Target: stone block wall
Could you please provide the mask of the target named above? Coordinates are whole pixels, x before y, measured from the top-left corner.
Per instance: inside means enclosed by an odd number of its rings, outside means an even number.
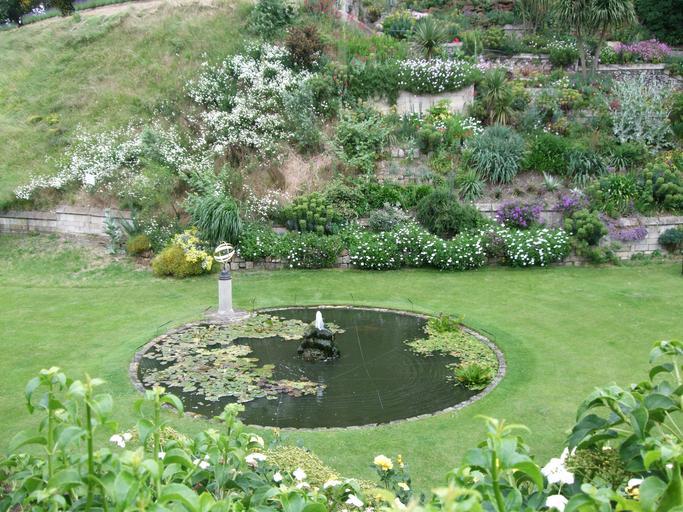
[[[42,233],[53,233],[83,235],[106,236],[105,225],[105,210],[100,208],[65,206],[60,206],[51,212],[33,211],[9,211],[0,213],[0,233],[13,233],[18,234],[35,232]],[[130,219],[130,212],[114,209],[109,209],[110,215],[115,218]]]
[[[60,234],[106,236],[104,223],[105,217],[105,209],[64,206],[58,208],[53,212],[29,211],[12,211],[0,213],[0,234],[56,233]],[[623,218],[618,221],[620,227],[625,228],[641,226],[647,229],[647,236],[642,240],[630,242],[619,241],[606,236],[603,244],[615,247],[615,252],[620,259],[629,259],[635,254],[651,254],[655,251],[664,252],[664,248],[659,245],[658,238],[665,230],[683,225],[683,216],[659,216],[655,217]],[[236,255],[231,264],[231,270],[275,270],[289,268],[288,263],[282,259],[272,258],[256,262],[243,260]],[[561,226],[561,215],[553,210],[547,209],[541,212],[541,218],[547,226]],[[488,217],[494,218],[496,210],[501,206],[501,202],[479,202],[474,205]],[[345,250],[337,259],[335,268],[345,269],[351,267],[349,252]],[[130,219],[130,212],[111,209],[110,214],[116,218]],[[567,264],[581,264],[580,260],[575,257],[569,257]]]
[[[399,93],[395,107],[398,114],[424,113],[435,104],[443,100],[449,100],[450,110],[455,113],[463,113],[466,109],[474,100],[474,86],[470,85],[457,91],[439,94],[427,95],[419,95],[403,91]],[[373,106],[382,113],[389,113],[394,107],[386,101],[374,101]]]

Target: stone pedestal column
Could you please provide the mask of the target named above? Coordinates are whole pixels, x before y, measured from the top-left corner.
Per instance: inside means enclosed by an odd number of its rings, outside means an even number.
[[[230,315],[234,314],[232,303],[232,280],[230,271],[226,269],[221,271],[218,282],[219,296],[218,315]]]

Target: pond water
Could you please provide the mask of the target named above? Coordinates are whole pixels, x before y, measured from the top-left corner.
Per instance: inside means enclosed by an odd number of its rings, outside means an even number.
[[[427,357],[413,353],[404,342],[424,337],[425,319],[414,315],[366,309],[321,307],[271,310],[266,313],[285,319],[297,319],[308,323],[314,321],[316,310],[321,310],[326,324],[333,323],[345,331],[336,335],[336,343],[341,353],[338,359],[322,362],[304,362],[297,354],[298,341],[286,341],[276,337],[263,339],[237,338],[234,343],[250,345],[252,351],[248,356],[257,358],[259,365],[274,365],[272,378],[296,381],[306,380],[323,385],[312,394],[297,396],[281,393],[273,399],[257,398],[243,404],[246,408],[240,418],[246,423],[266,426],[299,428],[342,427],[380,423],[436,412],[466,400],[476,393],[455,384],[451,378],[453,371],[446,366],[456,361],[455,357],[435,355]],[[225,397],[211,403],[198,394],[170,387],[169,391],[179,395],[187,410],[209,416],[219,415],[225,405],[236,399]],[[162,364],[153,359],[143,357],[138,368],[138,376],[142,382],[146,373],[160,368]]]

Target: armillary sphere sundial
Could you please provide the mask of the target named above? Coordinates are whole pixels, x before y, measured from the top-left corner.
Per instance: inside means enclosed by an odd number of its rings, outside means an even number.
[[[208,315],[212,320],[223,321],[233,321],[249,315],[245,312],[241,311],[234,311],[232,305],[232,278],[230,270],[230,263],[236,252],[234,247],[226,242],[222,242],[214,249],[214,260],[222,265],[222,269],[219,276],[218,289],[219,287],[219,302],[217,312]]]
[[[229,270],[228,266],[230,262],[233,258],[235,253],[234,247],[230,244],[223,242],[216,247],[214,251],[214,260],[221,264],[224,271]]]

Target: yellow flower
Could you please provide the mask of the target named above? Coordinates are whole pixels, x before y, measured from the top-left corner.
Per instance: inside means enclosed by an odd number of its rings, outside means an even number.
[[[400,468],[403,469],[404,467],[404,462],[401,454],[398,454],[397,457],[397,462]]]
[[[391,460],[387,457],[383,455],[379,455],[374,458],[373,462],[377,467],[383,471],[388,471],[393,468],[393,464]]]

